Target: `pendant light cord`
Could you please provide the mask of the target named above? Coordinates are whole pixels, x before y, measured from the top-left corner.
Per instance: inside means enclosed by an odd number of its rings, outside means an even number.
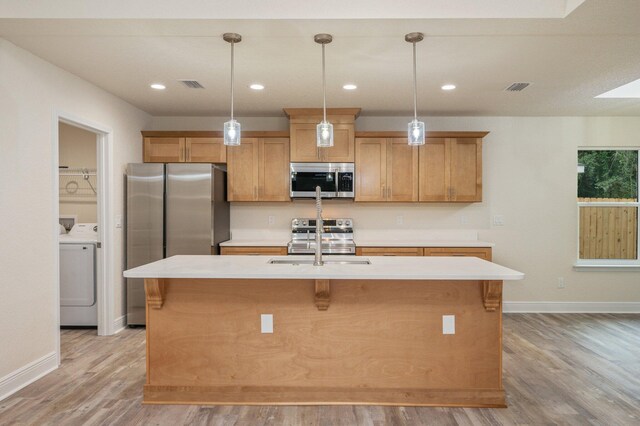
[[[322,70],[323,80],[323,122],[327,123],[326,122],[326,85],[325,64],[325,43],[322,43],[322,64],[323,72]]]
[[[233,122],[234,116],[234,46],[235,42],[231,42],[231,96],[231,119]]]
[[[413,72],[414,94],[414,120],[418,121],[417,120],[417,87],[416,66],[416,43],[415,41],[412,43],[413,47]]]

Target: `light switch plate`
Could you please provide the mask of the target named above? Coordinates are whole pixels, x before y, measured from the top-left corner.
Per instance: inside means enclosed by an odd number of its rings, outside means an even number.
[[[442,320],[443,334],[455,334],[455,315],[443,315]]]
[[[270,225],[274,225],[275,223],[275,216],[273,215],[269,215],[268,218],[268,224]]]
[[[493,218],[493,225],[496,226],[504,226],[505,221],[504,220],[504,216],[502,215],[494,215]]]
[[[273,315],[271,314],[261,314],[261,333],[267,333],[272,334],[273,332]]]
[[[115,227],[118,228],[122,228],[122,215],[116,215],[115,218]]]

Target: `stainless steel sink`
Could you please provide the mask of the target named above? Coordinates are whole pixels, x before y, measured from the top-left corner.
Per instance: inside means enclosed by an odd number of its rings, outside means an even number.
[[[290,265],[311,265],[314,263],[314,259],[301,259],[295,260],[291,259],[270,259],[267,264]],[[350,260],[341,260],[325,259],[323,262],[328,265],[368,265],[372,263],[368,259]]]

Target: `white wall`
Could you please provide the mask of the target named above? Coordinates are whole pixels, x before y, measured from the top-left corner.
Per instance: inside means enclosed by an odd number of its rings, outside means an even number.
[[[54,211],[53,180],[58,173],[53,168],[52,135],[54,110],[60,110],[113,129],[113,176],[114,214],[123,214],[123,175],[126,163],[141,160],[140,131],[150,118],[147,114],[89,83],[42,60],[0,38],[0,222],[2,226],[0,242],[0,372],[0,378],[55,350],[54,280],[56,271],[52,249],[55,245],[53,231]],[[116,318],[123,314],[123,229],[117,229],[114,236],[115,254],[113,275],[115,282]]]
[[[341,201],[325,202],[326,216],[345,216],[355,218],[356,231],[393,228],[404,229],[477,229],[481,239],[495,243],[494,261],[527,273],[525,281],[509,283],[505,286],[504,301],[640,302],[640,272],[575,272],[573,267],[577,254],[577,211],[576,202],[577,180],[576,171],[578,146],[640,146],[640,117],[436,117],[425,120],[430,130],[490,131],[483,146],[483,202],[471,204],[361,204]],[[313,202],[296,201],[291,203],[233,203],[232,208],[232,231],[250,228],[262,228],[279,236],[286,235],[292,216],[314,216]],[[202,130],[219,129],[224,118],[191,117],[182,122],[179,117],[155,117],[148,129],[186,129],[186,125]],[[404,130],[408,117],[363,117],[356,119],[356,128],[361,131],[384,130]],[[288,124],[275,117],[268,123],[272,130],[286,130]],[[489,220],[496,214],[504,215],[505,227],[492,227]],[[256,117],[239,118],[243,126],[254,128]],[[557,277],[565,278],[566,289],[557,289]],[[276,217],[274,225],[267,225],[270,214]],[[396,225],[397,215],[403,215],[403,225]]]
[[[96,170],[97,156],[97,138],[96,134],[80,128],[63,123],[59,123],[59,165],[71,168],[92,169]],[[77,215],[78,223],[97,223],[97,201],[96,196],[84,197],[78,197],[70,196],[63,190],[60,200],[59,211],[59,215]],[[82,188],[88,188],[81,177],[75,180],[78,181]],[[95,188],[98,192],[97,179],[92,179]]]

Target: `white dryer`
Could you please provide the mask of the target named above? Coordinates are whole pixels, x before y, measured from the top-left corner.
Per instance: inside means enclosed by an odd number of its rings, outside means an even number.
[[[97,224],[93,223],[79,223],[74,225],[68,234],[61,233],[59,238],[60,248],[60,326],[97,326],[97,294],[96,271],[96,248],[98,239]]]

